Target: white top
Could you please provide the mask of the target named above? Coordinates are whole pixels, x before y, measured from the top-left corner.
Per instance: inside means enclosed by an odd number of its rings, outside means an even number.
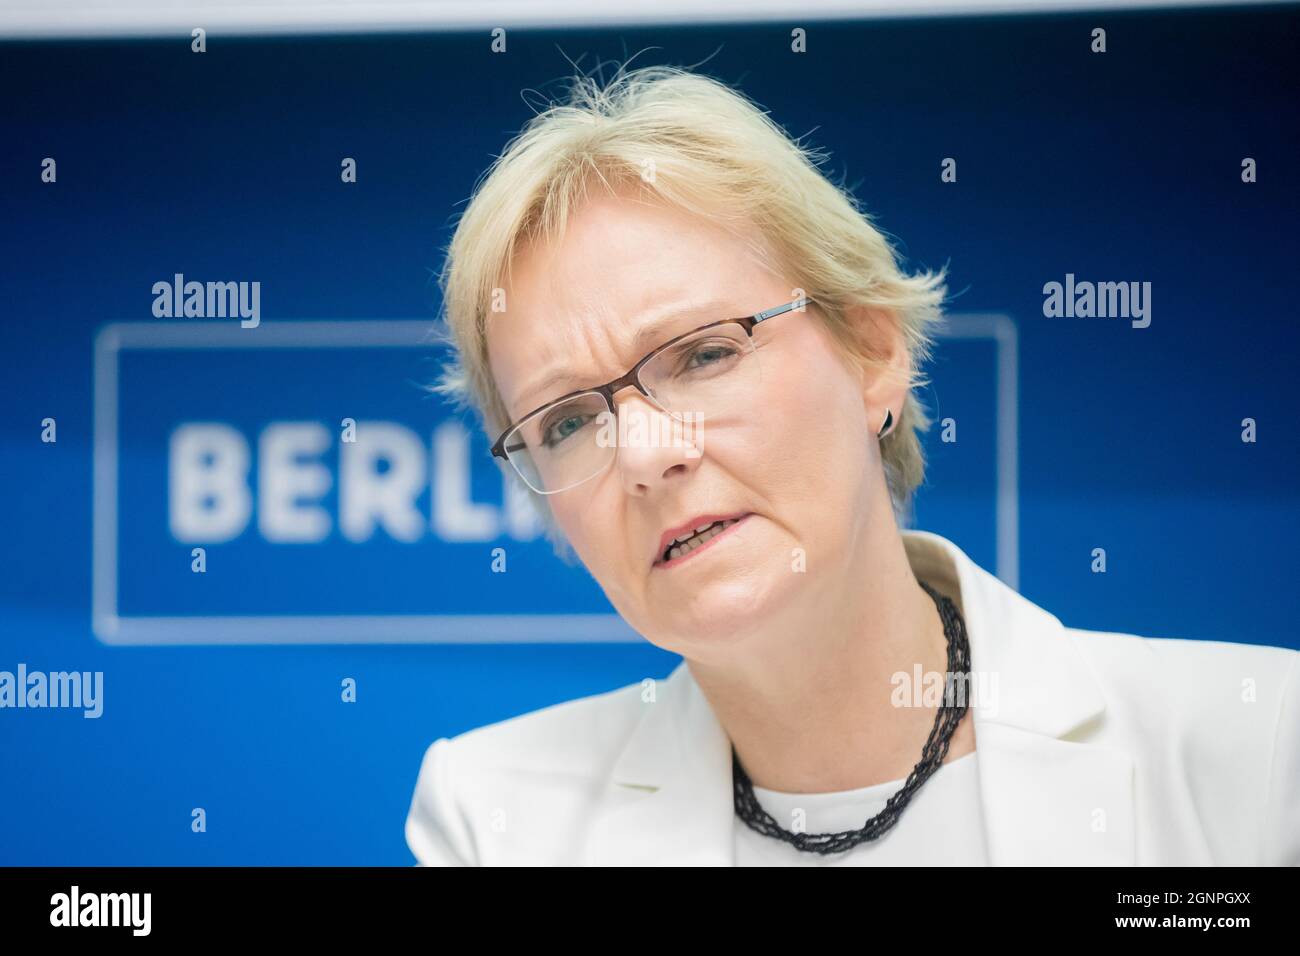
[[[875,840],[862,843],[845,852],[829,854],[801,851],[786,842],[760,834],[736,816],[734,823],[736,866],[887,866],[942,865],[988,866],[989,861],[978,785],[977,750],[942,765],[913,795],[892,828]],[[903,787],[906,778],[854,790],[812,794],[793,794],[752,787],[759,803],[784,829],[795,830],[795,809],[802,809],[806,815],[803,830],[811,834],[858,829],[884,808],[889,798]]]

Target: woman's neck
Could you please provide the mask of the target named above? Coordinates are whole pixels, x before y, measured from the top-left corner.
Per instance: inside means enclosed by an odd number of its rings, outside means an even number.
[[[753,784],[766,789],[797,793],[820,793],[856,789],[905,778],[917,763],[937,717],[937,706],[914,706],[916,676],[947,672],[947,642],[935,603],[916,581],[897,525],[887,520],[875,541],[864,541],[862,554],[819,588],[813,579],[803,601],[779,614],[760,632],[736,647],[736,657],[726,662],[689,660],[688,665],[732,743]],[[975,749],[969,714],[950,744],[949,761]]]

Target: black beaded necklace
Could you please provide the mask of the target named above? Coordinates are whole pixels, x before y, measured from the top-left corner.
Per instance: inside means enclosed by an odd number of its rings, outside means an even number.
[[[966,693],[954,693],[955,675],[961,675],[965,689],[969,691],[970,651],[963,618],[951,600],[937,592],[924,581],[918,581],[938,606],[947,642],[947,668],[944,698],[921,757],[900,790],[891,796],[883,809],[857,830],[816,834],[791,832],[783,828],[758,804],[750,780],[732,746],[734,803],[736,815],[756,832],[791,843],[797,850],[827,854],[844,852],[861,843],[879,838],[896,823],[912,796],[943,763],[948,751],[951,738],[967,710]]]

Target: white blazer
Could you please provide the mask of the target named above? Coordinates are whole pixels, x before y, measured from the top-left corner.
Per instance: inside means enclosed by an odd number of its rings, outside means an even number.
[[[974,563],[955,544],[935,534],[909,530],[902,533],[914,573],[958,600],[966,621],[973,671],[997,674],[996,708],[973,702],[973,715],[985,835],[992,865],[1300,865],[1300,652],[1283,648],[1070,629]],[[730,742],[684,661],[654,687],[649,681],[552,706],[434,742],[424,755],[404,830],[419,865],[733,865],[734,821]]]

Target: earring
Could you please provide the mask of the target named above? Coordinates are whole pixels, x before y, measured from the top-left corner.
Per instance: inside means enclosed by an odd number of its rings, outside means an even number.
[[[894,423],[891,409],[887,409],[885,417],[877,437],[882,439],[892,428]]]

